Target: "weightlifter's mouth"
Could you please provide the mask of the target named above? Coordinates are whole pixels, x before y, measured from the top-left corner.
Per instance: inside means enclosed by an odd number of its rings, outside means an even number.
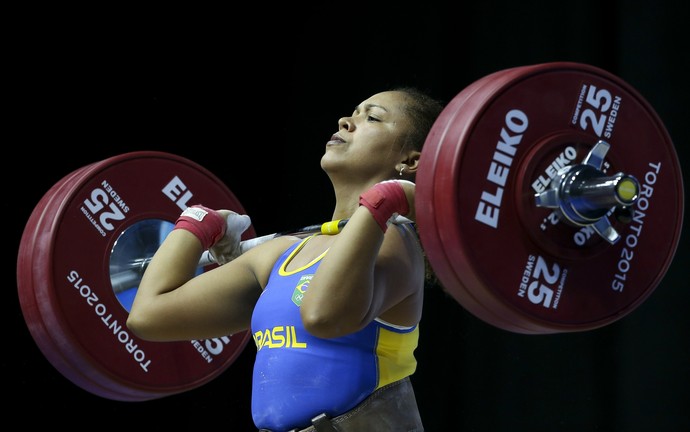
[[[337,145],[340,144],[345,143],[345,140],[344,140],[336,133],[332,135],[331,139],[327,142],[327,146]]]

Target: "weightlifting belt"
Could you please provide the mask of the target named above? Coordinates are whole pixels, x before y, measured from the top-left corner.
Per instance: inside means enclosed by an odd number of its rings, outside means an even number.
[[[368,430],[374,427],[377,432],[420,432],[424,431],[413,388],[409,376],[382,387],[376,391],[356,407],[350,411],[331,419],[325,414],[320,414],[312,419],[312,426],[302,429],[293,429],[288,432],[360,432]],[[273,432],[267,429],[262,429],[258,432]]]

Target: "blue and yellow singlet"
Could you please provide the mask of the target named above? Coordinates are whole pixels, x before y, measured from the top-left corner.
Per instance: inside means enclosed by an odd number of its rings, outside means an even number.
[[[256,427],[274,430],[282,430],[309,425],[312,418],[321,413],[334,417],[352,409],[378,388],[412,374],[416,368],[416,360],[413,354],[418,342],[418,326],[399,327],[377,319],[358,332],[338,338],[325,339],[310,335],[303,327],[299,310],[303,295],[308,291],[310,281],[326,252],[307,265],[291,272],[285,270],[287,264],[311,237],[308,237],[290,247],[277,261],[273,268],[267,284],[254,309],[251,326],[257,352],[253,373],[252,396],[252,415]]]

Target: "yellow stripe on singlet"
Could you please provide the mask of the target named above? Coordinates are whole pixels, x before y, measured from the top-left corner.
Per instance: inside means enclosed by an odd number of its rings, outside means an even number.
[[[397,332],[383,328],[379,328],[379,335],[376,353],[378,358],[379,380],[377,388],[381,387],[401,379],[414,373],[416,369],[417,363],[414,352],[418,345],[419,329],[417,325],[412,331],[406,332]]]

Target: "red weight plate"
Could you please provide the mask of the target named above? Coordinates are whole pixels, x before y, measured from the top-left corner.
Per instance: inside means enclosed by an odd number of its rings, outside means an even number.
[[[110,270],[111,252],[123,233],[150,220],[173,222],[186,206],[197,203],[244,213],[243,208],[232,193],[212,174],[200,166],[183,158],[160,152],[136,152],[114,157],[84,168],[63,187],[64,195],[34,210],[47,216],[39,223],[33,223],[34,241],[25,248],[33,250],[33,268],[30,279],[22,262],[18,263],[18,272],[24,281],[29,278],[39,312],[28,314],[34,318],[39,315],[50,336],[35,338],[41,349],[54,353],[49,360],[62,356],[73,369],[79,370],[85,379],[66,374],[76,384],[93,393],[111,399],[135,401],[153,399],[189,390],[210,381],[232,364],[251,337],[248,332],[208,340],[165,343],[138,340],[125,326],[128,310],[118,298],[112,287]],[[251,226],[242,238],[249,238],[255,235]]]
[[[31,260],[17,265],[25,271],[18,278],[20,296],[25,298],[22,308],[28,324],[39,347],[51,363],[71,381],[90,392],[109,399],[128,401],[136,400],[132,389],[127,386],[103,377],[102,368],[96,364],[90,356],[82,354],[73,331],[67,327],[55,310],[51,281],[46,281],[44,268],[50,268],[52,260],[52,245],[55,226],[60,221],[54,216],[62,214],[68,203],[68,198],[81,181],[86,171],[98,164],[93,164],[75,172],[64,179],[48,192],[36,207],[26,227],[25,233],[34,233],[33,243],[28,237],[22,240],[20,248],[31,254]],[[27,253],[20,253],[21,258]]]
[[[469,104],[465,105],[466,101],[479,91],[486,92],[486,87],[491,86],[496,77],[506,72],[502,71],[487,76],[472,83],[451,100],[439,116],[427,137],[420,161],[419,173],[416,180],[416,222],[425,251],[434,271],[444,287],[460,304],[479,318],[501,328],[514,329],[514,324],[506,318],[483,305],[464,284],[469,281],[460,279],[456,270],[460,270],[462,262],[454,262],[449,258],[443,245],[447,242],[446,228],[438,224],[437,219],[442,217],[442,213],[447,211],[443,202],[446,199],[454,199],[449,194],[437,201],[434,189],[438,184],[443,188],[453,175],[453,166],[458,154],[449,154],[449,145],[441,145],[445,142],[458,142],[458,137],[462,133],[464,125],[481,106],[481,98],[473,98]],[[454,150],[461,150],[458,145]]]
[[[520,333],[548,333],[582,331],[601,327],[628,315],[652,293],[668,269],[680,239],[683,208],[683,188],[679,162],[672,141],[656,113],[635,89],[610,73],[585,64],[562,62],[509,69],[483,78],[470,95],[458,94],[461,104],[449,104],[425,144],[418,181],[418,204],[434,209],[431,215],[417,211],[421,239],[432,265],[443,285],[469,311],[497,327]],[[610,174],[621,172],[637,177],[643,187],[636,205],[636,216],[628,225],[610,220],[622,239],[612,246],[587,227],[576,227],[557,220],[554,210],[536,207],[534,195],[542,190],[560,166],[580,163],[600,138],[611,144],[602,170]]]
[[[52,214],[46,210],[52,207],[51,203],[61,200],[74,178],[78,178],[79,170],[76,170],[56,184],[44,195],[35,208],[26,224],[22,237],[18,254],[17,271],[18,293],[21,309],[29,330],[37,345],[48,361],[64,376],[77,385],[92,392],[108,398],[117,400],[122,399],[123,395],[99,384],[86,376],[80,368],[72,362],[69,354],[63,353],[61,347],[63,339],[58,333],[58,340],[54,340],[49,329],[45,324],[41,315],[33,287],[33,273],[35,253],[33,245],[40,244],[43,240],[39,238],[41,231],[36,228],[52,221]],[[40,258],[36,261],[40,266]]]

